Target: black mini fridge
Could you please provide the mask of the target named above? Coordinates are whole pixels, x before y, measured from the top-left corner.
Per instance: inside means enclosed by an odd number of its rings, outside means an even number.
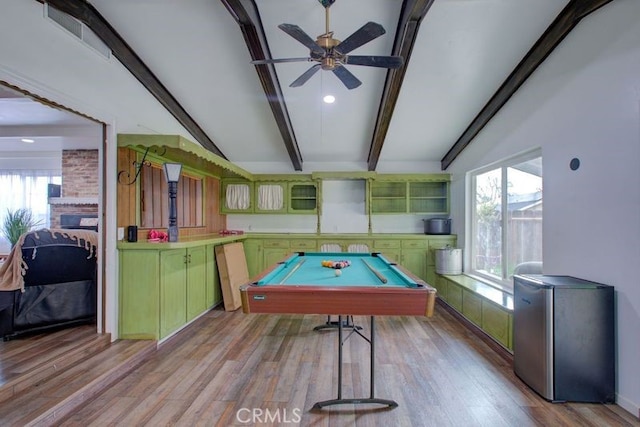
[[[513,349],[514,353],[514,371],[517,376],[544,398],[553,402],[565,401],[611,403],[615,401],[615,344],[614,287],[568,276],[532,275],[515,275],[514,281]]]

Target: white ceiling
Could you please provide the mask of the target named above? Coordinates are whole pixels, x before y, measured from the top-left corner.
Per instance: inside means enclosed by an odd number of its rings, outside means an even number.
[[[205,0],[91,0],[90,2],[124,39],[228,159],[253,172],[283,172],[294,170],[238,25],[221,1]],[[398,164],[416,164],[438,169],[440,161],[501,84],[566,4],[568,0],[436,0],[421,24],[379,161],[379,170],[391,169]],[[347,65],[348,69],[363,83],[360,87],[348,91],[330,71],[320,71],[301,87],[291,88],[287,86],[313,64],[306,62],[276,64],[275,68],[303,161],[303,171],[324,170],[365,170],[387,71],[381,68]],[[316,0],[255,0],[273,58],[304,57],[309,53],[306,47],[276,27],[282,23],[296,24],[313,38],[325,32],[325,10]],[[343,40],[368,21],[380,23],[387,33],[353,51],[354,55],[390,55],[402,5],[402,0],[337,0],[330,10],[330,26],[335,38]],[[77,119],[50,107],[28,103],[22,98],[5,98],[0,91],[0,147],[29,127],[45,134],[58,125],[62,130],[82,125]],[[329,92],[337,97],[335,104],[322,104],[321,97]],[[154,123],[147,123],[148,128],[155,129]]]

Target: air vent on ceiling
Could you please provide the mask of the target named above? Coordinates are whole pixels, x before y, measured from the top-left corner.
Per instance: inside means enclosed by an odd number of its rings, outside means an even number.
[[[44,7],[45,16],[65,29],[83,42],[108,59],[111,55],[111,51],[107,45],[94,33],[85,25],[81,22],[67,14],[51,7],[45,2]]]

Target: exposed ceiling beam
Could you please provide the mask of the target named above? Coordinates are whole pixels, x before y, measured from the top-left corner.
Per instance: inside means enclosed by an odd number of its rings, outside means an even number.
[[[507,78],[450,149],[441,161],[441,170],[446,170],[460,153],[464,150],[484,127],[507,102],[510,98],[544,61],[551,53],[584,17],[614,0],[571,0],[559,14]]]
[[[301,171],[303,161],[279,82],[273,64],[261,64],[255,66],[257,72],[288,153],[295,170]],[[238,23],[242,32],[252,60],[265,59],[272,59],[268,46],[257,7],[254,0],[221,0]],[[243,4],[247,5],[246,9]]]
[[[203,130],[146,65],[136,53],[99,12],[90,4],[83,0],[36,0],[42,3],[46,3],[82,22],[96,34],[111,50],[113,54],[143,85],[178,121],[202,146],[217,155],[228,160],[225,156]]]
[[[374,171],[377,165],[396,104],[417,35],[420,23],[435,0],[404,0],[393,46],[392,55],[403,56],[404,64],[401,68],[388,71],[377,117],[373,136],[368,157],[368,171]]]

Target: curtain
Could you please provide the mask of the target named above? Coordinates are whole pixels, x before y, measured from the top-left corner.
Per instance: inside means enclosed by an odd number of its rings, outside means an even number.
[[[41,227],[50,227],[50,215],[48,201],[48,183],[61,184],[61,173],[57,171],[35,170],[0,170],[0,225],[4,223],[8,210],[13,211],[23,208],[30,210],[35,221],[40,223]],[[0,252],[4,253],[10,251],[10,244],[6,238],[0,232]]]
[[[258,208],[261,210],[279,210],[283,209],[284,205],[284,200],[283,187],[280,185],[260,185],[258,189],[259,190],[258,199]]]
[[[226,206],[228,209],[239,210],[247,210],[250,206],[250,201],[249,186],[245,184],[229,184],[226,189]]]

